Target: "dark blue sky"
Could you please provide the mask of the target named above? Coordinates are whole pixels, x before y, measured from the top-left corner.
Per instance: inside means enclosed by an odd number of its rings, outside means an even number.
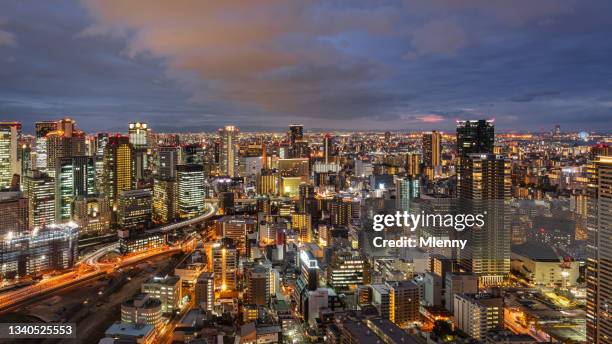
[[[85,131],[126,131],[127,121],[148,121],[155,131],[189,131],[212,130],[228,123],[247,129],[284,128],[292,122],[304,123],[308,128],[410,130],[433,129],[451,130],[457,118],[496,118],[498,131],[551,129],[556,123],[568,130],[612,130],[612,1],[534,1],[456,0],[355,1],[261,1],[141,0],[29,1],[9,0],[0,2],[0,120],[20,120],[29,131],[34,121],[72,116]]]

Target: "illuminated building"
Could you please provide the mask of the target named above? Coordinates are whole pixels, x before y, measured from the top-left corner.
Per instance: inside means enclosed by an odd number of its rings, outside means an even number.
[[[119,196],[118,210],[117,212],[118,224],[123,229],[142,228],[146,228],[150,226],[152,215],[152,196],[149,190],[143,189],[137,189],[135,190],[126,190],[121,192]]]
[[[304,140],[303,129],[303,125],[299,124],[293,124],[289,126],[289,140],[290,148],[289,153],[290,157],[295,158],[302,158],[308,156],[308,143]]]
[[[157,152],[157,156],[158,160],[157,165],[157,175],[160,180],[176,180],[176,170],[178,163],[178,149],[174,146],[159,146]]]
[[[17,233],[4,238],[0,243],[0,273],[4,279],[11,279],[17,277],[31,276],[52,270],[63,270],[72,268],[77,263],[78,253],[78,244],[79,228],[74,222],[58,225],[49,225],[42,229],[34,229],[28,232]]]
[[[129,123],[128,128],[129,141],[133,148],[134,170],[134,175],[137,180],[141,179],[145,177],[145,170],[148,169],[148,153],[150,129],[146,123],[134,122],[136,123]]]
[[[492,120],[462,120],[457,122],[457,151],[460,158],[465,158],[472,153],[493,153],[494,137],[494,126]]]
[[[42,228],[55,222],[55,190],[54,179],[47,174],[37,171],[33,171],[33,173],[24,177],[23,186],[25,196],[28,198],[29,226],[31,228]]]
[[[256,265],[247,271],[247,293],[245,302],[261,306],[267,306],[270,301],[270,289],[271,283],[270,276],[270,272],[267,267],[260,265]]]
[[[214,280],[213,273],[207,272],[202,272],[198,277],[196,281],[195,288],[195,304],[202,309],[210,312],[213,310],[215,298],[214,287]]]
[[[465,214],[485,214],[484,226],[476,230],[471,230],[464,232],[469,236],[470,244],[460,252],[460,263],[463,268],[478,275],[482,284],[486,285],[498,285],[508,276],[510,268],[510,254],[511,232],[510,220],[508,216],[505,201],[509,199],[511,186],[510,161],[499,155],[487,154],[468,154],[460,165],[457,190]]]
[[[352,201],[352,199],[345,199],[341,197],[335,197],[330,204],[330,214],[331,224],[336,226],[339,225],[347,226],[350,222],[353,214],[353,207],[356,206]]]
[[[125,254],[134,253],[152,249],[164,246],[166,243],[166,237],[164,233],[158,231],[156,232],[139,232],[127,229],[117,231],[119,242],[119,249],[120,253]]]
[[[232,291],[236,289],[236,274],[238,266],[238,254],[232,239],[225,238],[215,244],[212,249],[214,281],[215,289],[222,291]]]
[[[6,188],[10,186],[14,174],[21,174],[19,161],[18,160],[18,141],[21,134],[21,123],[17,122],[0,122],[0,189]]]
[[[178,208],[178,183],[173,180],[154,179],[153,194],[153,220],[157,223],[168,223],[173,221],[177,218],[179,213]]]
[[[153,298],[146,294],[139,294],[125,301],[121,305],[121,322],[125,324],[130,324],[151,325],[157,328],[162,327],[162,303],[159,299]]]
[[[46,171],[54,178],[56,170],[61,158],[77,156],[87,156],[87,148],[85,142],[85,134],[76,128],[76,122],[69,118],[65,118],[57,122],[57,130],[48,133],[46,137],[47,149],[47,158]]]
[[[397,178],[396,183],[396,208],[399,210],[409,211],[411,202],[420,197],[420,184],[418,179]]]
[[[143,283],[141,287],[141,292],[146,294],[150,297],[161,301],[161,311],[165,314],[171,314],[179,311],[179,303],[182,296],[181,289],[180,278],[176,276],[166,276],[162,277],[156,276]]]
[[[42,171],[45,171],[47,164],[47,142],[46,135],[50,132],[57,130],[58,125],[56,121],[42,121],[35,123],[35,129],[36,139],[35,143],[36,161],[35,168]]]
[[[315,291],[318,287],[320,269],[318,261],[309,250],[300,250],[299,255],[299,261],[298,263],[300,271],[300,275],[296,281],[296,286],[294,290],[294,296],[298,304],[298,311],[303,315],[306,311],[305,303],[307,302],[309,291]]]
[[[281,177],[281,191],[282,189],[281,195],[284,197],[299,197],[299,185],[303,182],[303,178],[299,177]]]
[[[291,214],[291,223],[292,229],[296,230],[299,234],[300,241],[303,243],[308,243],[312,242],[313,238],[312,221],[312,215],[303,213],[296,214]]]
[[[236,177],[238,172],[238,141],[239,129],[234,126],[226,126],[219,130],[219,134],[221,143],[220,152],[220,163],[221,167],[220,169],[222,174],[232,177]]]
[[[107,232],[110,227],[110,219],[111,215],[107,200],[102,196],[78,196],[73,203],[73,220],[79,225],[81,233],[86,234],[102,234]]]
[[[455,294],[454,301],[454,322],[456,327],[471,337],[478,340],[484,339],[487,333],[491,330],[499,327],[503,327],[504,312],[503,301],[502,297],[489,294]]]
[[[330,163],[331,157],[333,153],[333,137],[331,134],[327,134],[324,136],[323,147],[323,156],[325,165],[329,165]]]
[[[127,136],[115,135],[117,136],[110,136],[106,145],[103,158],[104,163],[103,172],[103,189],[104,193],[115,210],[120,192],[126,190],[132,189],[134,184],[133,173],[133,154],[132,147]]]
[[[301,177],[303,182],[308,182],[309,177],[310,173],[309,166],[309,158],[295,158],[293,159],[278,159],[278,168],[279,172],[282,177]]]
[[[420,287],[412,281],[400,281],[398,282],[388,282],[389,290],[389,320],[398,326],[404,328],[409,328],[414,323],[419,321]]]
[[[257,176],[256,190],[258,195],[266,195],[273,196],[278,194],[278,175],[274,173],[270,170],[261,170],[263,171],[259,174]]]
[[[28,231],[29,226],[28,215],[28,199],[24,197],[20,191],[12,191],[10,192],[0,192],[0,214],[3,214],[0,217],[0,239],[5,238],[8,233],[12,233],[13,235],[17,235],[20,233]]]
[[[205,196],[204,181],[204,173],[202,165],[178,165],[177,168],[178,194],[178,202],[179,216],[184,219],[196,217],[204,212],[204,200]]]
[[[157,332],[154,326],[150,325],[135,325],[125,324],[121,322],[116,322],[107,329],[104,334],[106,337],[101,340],[108,339],[112,341],[123,341],[131,343],[146,344],[152,344],[157,342]]]
[[[436,131],[431,131],[423,134],[422,140],[423,144],[423,163],[426,169],[427,174],[430,179],[432,179],[436,176],[439,169],[441,165],[441,134]]]
[[[72,207],[74,199],[79,196],[86,196],[95,194],[95,169],[93,157],[89,156],[70,157],[60,158],[56,165],[55,180],[55,201],[56,221],[59,223],[71,220],[73,211]]]
[[[589,198],[587,224],[588,235],[587,250],[587,268],[586,272],[587,288],[587,300],[586,304],[587,320],[587,339],[589,343],[609,343],[612,339],[612,319],[609,308],[612,301],[612,242],[610,238],[612,234],[612,157],[606,156],[600,156],[588,165],[589,179]]]
[[[558,249],[553,247],[549,244],[545,244],[534,241],[529,241],[520,245],[513,245],[511,256],[511,270],[520,272],[525,279],[537,286],[548,287],[566,288],[570,286],[575,286],[579,275],[579,270],[580,262],[570,259],[569,255]]]
[[[238,251],[243,255],[246,251],[246,242],[247,234],[255,232],[256,222],[254,218],[242,216],[225,216],[217,220],[217,233],[220,237],[232,239],[232,240]]]
[[[415,153],[408,153],[406,156],[406,162],[405,167],[407,176],[413,178],[413,179],[420,175],[421,171],[421,161],[422,157],[421,154]]]
[[[338,252],[333,255],[332,262],[327,268],[327,280],[329,285],[336,290],[348,289],[353,288],[364,283],[364,276],[366,273],[366,263],[364,258],[355,252],[345,252]]]

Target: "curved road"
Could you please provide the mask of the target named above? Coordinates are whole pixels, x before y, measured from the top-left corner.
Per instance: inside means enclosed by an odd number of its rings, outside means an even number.
[[[35,298],[39,299],[47,294],[71,287],[83,282],[103,275],[124,267],[135,264],[156,255],[171,253],[193,247],[194,243],[192,239],[184,243],[180,243],[176,245],[156,248],[121,258],[118,263],[99,263],[98,261],[102,256],[118,247],[116,243],[105,246],[86,256],[78,263],[75,269],[59,275],[47,278],[33,285],[16,290],[7,292],[0,295],[0,314],[10,310],[17,309],[30,300]],[[169,225],[160,227],[152,230],[166,232],[195,224],[205,220],[213,216],[217,213],[217,206],[213,204],[207,204],[209,210],[205,213],[195,218]]]

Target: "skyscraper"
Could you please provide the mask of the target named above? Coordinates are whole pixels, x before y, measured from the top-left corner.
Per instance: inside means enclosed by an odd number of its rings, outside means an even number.
[[[133,148],[134,166],[134,176],[136,180],[143,179],[145,176],[145,170],[148,169],[148,153],[150,129],[146,123],[136,122],[134,123],[129,123],[128,128],[129,141]]]
[[[511,180],[510,169],[510,163],[504,156],[489,154],[468,154],[461,163],[458,179],[458,197],[464,214],[485,214],[484,227],[468,229],[465,233],[469,239],[468,246],[460,252],[461,265],[468,271],[472,272],[479,276],[479,281],[484,285],[493,285],[501,283],[503,279],[507,277],[510,269],[510,220],[506,211],[505,201],[510,197]]]
[[[236,289],[236,274],[238,266],[238,256],[236,248],[232,240],[228,238],[225,238],[215,244],[212,249],[213,261],[214,284],[216,290],[226,291],[227,290],[231,291]]]
[[[492,120],[462,120],[457,122],[457,150],[459,158],[465,158],[468,154],[475,153],[493,153],[494,137],[494,125]]]
[[[290,147],[289,158],[302,158],[308,156],[308,143],[304,140],[303,129],[303,125],[299,124],[293,124],[289,126],[289,139]]]
[[[612,339],[612,320],[609,315],[612,302],[612,242],[610,238],[612,234],[612,156],[600,156],[589,165],[589,197],[587,227],[588,232],[587,253],[587,268],[586,272],[587,294],[586,310],[587,314],[587,338],[589,343],[610,343]]]
[[[178,202],[179,216],[182,218],[191,218],[200,215],[204,209],[204,176],[203,165],[178,165],[177,168],[178,194]]]
[[[157,175],[160,180],[175,180],[176,176],[176,168],[178,164],[178,151],[177,147],[173,146],[158,146],[157,156],[158,160],[157,165]]]
[[[324,138],[323,146],[324,160],[324,161],[326,165],[330,163],[330,159],[332,154],[333,148],[333,138],[331,134],[326,134]]]
[[[76,128],[76,122],[69,118],[65,118],[57,122],[57,130],[48,133],[46,137],[47,145],[47,173],[54,177],[59,159],[64,157],[81,156],[87,155],[87,151],[85,141],[85,134]]]
[[[20,174],[20,165],[18,159],[18,142],[21,131],[21,123],[17,122],[0,122],[0,189],[10,187],[12,179],[14,174]]]
[[[76,156],[74,157],[60,158],[56,166],[55,181],[56,221],[59,223],[71,220],[73,202],[77,196],[90,196],[95,194],[95,169],[93,156]]]
[[[104,151],[103,162],[104,160],[103,175],[103,191],[113,208],[116,208],[117,203],[120,191],[133,189],[134,180],[133,179],[133,156],[132,147],[127,136],[116,135],[109,138]]]
[[[24,193],[28,200],[29,224],[29,228],[42,228],[55,222],[55,190],[54,179],[45,173],[38,171],[32,171],[34,172],[30,175],[25,176],[23,184]]]
[[[432,131],[423,134],[422,140],[423,140],[422,146],[423,154],[423,161],[428,177],[432,180],[436,173],[436,170],[440,169],[441,163],[441,134],[436,131]]]
[[[267,306],[270,301],[270,272],[268,268],[262,265],[257,265],[247,271],[247,288],[246,302],[252,304],[263,306]]]
[[[236,177],[238,172],[238,141],[239,129],[234,126],[226,126],[219,130],[219,134],[221,143],[220,158],[220,169],[222,174],[232,177]]]

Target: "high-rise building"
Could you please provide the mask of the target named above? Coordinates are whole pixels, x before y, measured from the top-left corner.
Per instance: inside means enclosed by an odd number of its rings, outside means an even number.
[[[238,266],[238,253],[232,239],[225,238],[214,244],[212,251],[213,261],[214,284],[216,290],[225,291],[231,291],[236,290],[236,274]]]
[[[142,325],[151,325],[157,328],[162,327],[162,304],[159,299],[153,298],[146,294],[139,294],[125,301],[121,305],[121,322],[125,324]]]
[[[308,213],[297,213],[291,215],[291,221],[292,229],[299,233],[299,238],[301,243],[309,243],[313,241],[313,234],[312,215]]]
[[[35,171],[31,174],[24,177],[23,187],[25,196],[28,200],[29,224],[29,228],[42,228],[55,222],[55,190],[54,179],[45,173],[39,171]]]
[[[493,153],[494,137],[494,125],[492,120],[463,120],[457,122],[457,152],[460,159],[468,156],[468,154],[475,153]]]
[[[215,298],[214,285],[214,277],[213,273],[209,272],[202,272],[198,277],[196,281],[194,295],[195,293],[195,304],[204,310],[209,311],[209,312],[213,310]]]
[[[0,122],[0,189],[7,188],[11,186],[13,175],[17,174],[21,174],[20,168],[20,164],[18,160],[18,141],[21,134],[21,123],[17,122]]]
[[[436,176],[437,172],[440,168],[441,164],[441,133],[436,131],[432,131],[430,132],[424,133],[422,139],[423,161],[426,171],[426,173],[431,180]]]
[[[149,143],[150,129],[146,123],[136,122],[134,123],[129,123],[128,128],[129,141],[133,148],[134,168],[134,177],[138,180],[143,179],[148,168],[148,155]]]
[[[247,234],[255,232],[256,222],[254,218],[243,216],[225,216],[217,220],[217,235],[223,238],[227,238],[232,239],[238,251],[242,254],[246,253]]]
[[[158,223],[168,223],[173,221],[177,218],[179,213],[178,206],[178,183],[174,180],[154,179],[153,194],[153,220]]]
[[[409,211],[411,202],[420,197],[420,186],[419,179],[399,178],[396,181],[396,208],[400,210]]]
[[[254,304],[260,306],[267,306],[270,301],[270,286],[271,282],[270,277],[270,272],[268,268],[262,265],[256,265],[247,271],[247,288],[246,303]]]
[[[499,327],[503,327],[504,310],[502,297],[489,294],[455,294],[454,301],[454,321],[456,326],[470,337],[481,341],[487,333],[491,330]]]
[[[294,158],[303,158],[308,156],[308,144],[304,137],[303,133],[304,129],[302,124],[293,124],[289,126],[289,130],[288,134],[290,147],[289,148],[289,157]]]
[[[220,148],[220,170],[222,174],[232,177],[236,177],[238,172],[238,157],[239,159],[238,150],[238,141],[239,129],[234,126],[226,126],[219,130],[219,134],[221,143]]]
[[[69,118],[65,118],[57,122],[57,130],[48,133],[46,137],[47,149],[47,162],[46,167],[47,171],[51,176],[55,177],[56,168],[61,158],[76,156],[83,156],[87,155],[86,137],[84,133],[76,128],[76,122]]]
[[[111,214],[108,202],[104,196],[77,196],[73,203],[73,219],[79,226],[81,234],[103,234],[108,232],[110,228],[110,224]]]
[[[364,284],[364,278],[366,273],[366,263],[364,257],[353,251],[344,251],[340,252],[336,252],[333,256],[331,264],[328,265],[327,270],[327,280],[329,285],[336,290],[342,290],[356,287],[356,286]]]
[[[414,281],[401,281],[397,282],[389,282],[389,320],[398,326],[406,329],[411,327],[411,325],[420,320],[419,306],[420,304],[420,287]]]
[[[46,138],[47,134],[53,131],[56,131],[58,126],[56,121],[43,121],[35,123],[35,131],[36,137],[35,141],[36,163],[35,167],[40,170],[44,171],[47,166],[47,140]]]
[[[178,151],[177,147],[173,146],[158,146],[157,157],[158,160],[157,165],[157,175],[160,180],[176,180],[176,170],[178,163]]]
[[[150,225],[152,216],[152,196],[149,190],[143,189],[137,189],[135,190],[125,190],[120,192],[119,198],[117,215],[118,223],[122,229],[145,228]]]
[[[113,208],[116,209],[117,204],[120,192],[126,190],[132,189],[134,184],[133,173],[133,154],[132,147],[127,136],[116,135],[109,137],[104,151],[103,162],[104,160],[103,175],[103,191]]]
[[[0,217],[0,238],[5,238],[8,233],[12,233],[15,235],[28,231],[29,226],[28,217],[28,199],[24,197],[22,193],[18,191],[11,191],[9,192],[0,192],[0,214],[3,214]]]
[[[324,137],[323,145],[323,149],[324,161],[325,165],[329,165],[331,161],[331,157],[333,153],[333,136],[330,134],[326,134]]]
[[[75,156],[71,157],[60,158],[56,165],[55,180],[55,201],[56,221],[59,223],[71,220],[73,210],[72,208],[74,199],[79,196],[90,196],[95,194],[95,168],[93,156]]]
[[[191,218],[199,215],[203,213],[204,209],[205,188],[204,185],[204,174],[203,165],[177,165],[178,197],[178,208],[180,218]]]
[[[445,274],[445,280],[444,284],[445,290],[444,296],[445,298],[445,308],[451,312],[454,312],[454,299],[456,294],[470,294],[477,293],[478,289],[478,278],[475,274],[468,272],[449,272]]]
[[[511,195],[511,185],[510,162],[504,156],[489,154],[468,154],[461,163],[458,178],[458,195],[464,214],[481,214],[485,217],[484,224],[481,228],[474,228],[466,230],[463,234],[467,235],[469,239],[469,244],[465,249],[460,251],[460,263],[465,269],[478,275],[481,283],[488,285],[501,283],[508,275],[510,270],[510,241],[511,235],[510,220],[505,203]]]
[[[421,171],[421,163],[422,155],[417,153],[408,153],[406,156],[406,165],[405,167],[407,176],[412,178],[416,178],[420,175]]]
[[[150,297],[161,301],[161,309],[163,314],[173,314],[179,309],[179,305],[182,296],[181,289],[180,277],[176,276],[169,276],[167,275],[163,277],[156,276],[143,283],[141,286],[141,292],[146,294]]]
[[[609,314],[609,306],[612,302],[612,242],[610,238],[612,234],[612,156],[600,156],[588,165],[589,177],[589,195],[587,225],[588,236],[587,249],[587,268],[586,272],[587,292],[586,310],[587,314],[587,342],[592,343],[608,343],[612,341],[612,320]]]

